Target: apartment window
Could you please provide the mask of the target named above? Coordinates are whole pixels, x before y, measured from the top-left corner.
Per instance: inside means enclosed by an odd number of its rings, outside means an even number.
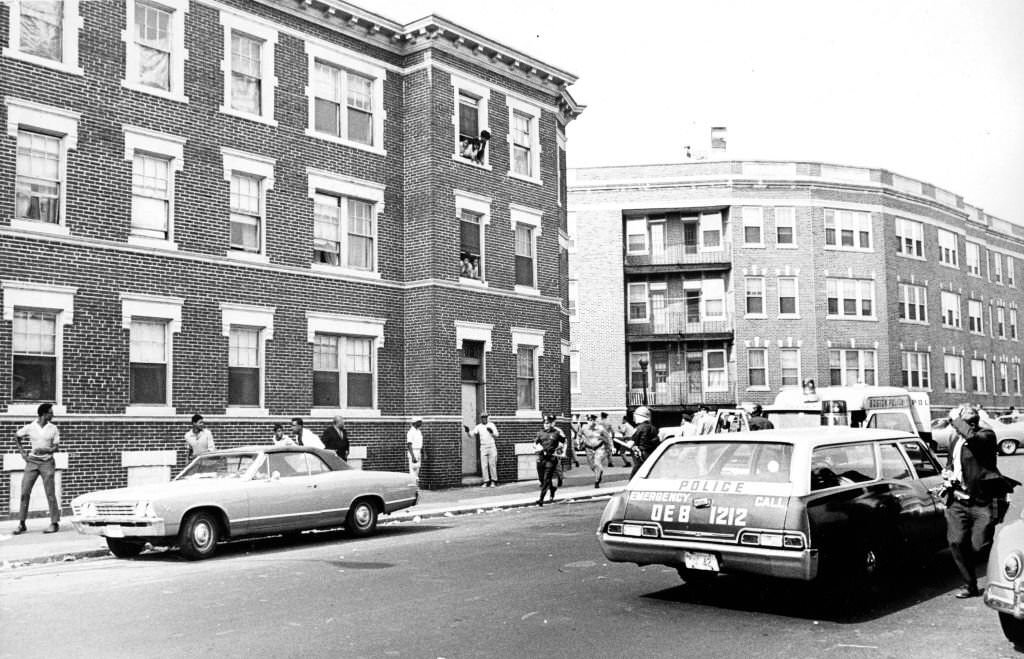
[[[130,393],[129,402],[133,405],[168,405],[168,388],[169,334],[167,321],[162,319],[133,318],[130,327]]]
[[[999,338],[1006,338],[1006,309],[1000,306],[996,308],[996,320],[995,325],[996,333]]]
[[[966,244],[966,255],[967,269],[969,273],[976,276],[980,276],[980,245],[968,241]]]
[[[867,251],[872,249],[872,231],[870,214],[866,212],[834,209],[825,209],[824,213],[825,225],[825,245],[835,249]]]
[[[485,257],[484,253],[486,230],[490,214],[490,200],[470,193],[455,191],[456,211],[460,229],[459,274],[461,278],[483,281],[486,279],[485,270]]]
[[[984,360],[971,359],[970,363],[972,391],[983,393],[987,392],[986,375],[986,366]]]
[[[18,402],[57,402],[58,364],[58,312],[50,310],[14,307],[13,312],[12,339],[12,400]]]
[[[720,392],[728,390],[728,381],[726,365],[726,354],[725,350],[706,350],[705,355],[706,378],[705,389],[708,391],[713,391]]]
[[[132,218],[131,231],[135,234],[164,240],[168,239],[170,223],[171,179],[171,162],[169,158],[136,152],[133,159],[132,182]]]
[[[644,218],[627,220],[626,224],[627,254],[648,254],[648,235],[647,220]]]
[[[305,45],[308,61],[309,85],[306,89],[309,116],[306,134],[383,154],[383,135],[385,115],[383,104],[383,81],[386,76],[386,70],[348,56],[343,52],[308,42]]]
[[[1009,383],[1009,371],[1008,364],[1004,362],[998,364],[999,373],[998,388],[998,393],[1005,395],[1010,394]]]
[[[540,108],[507,96],[507,101],[509,108],[509,120],[510,176],[527,180],[536,183],[540,183],[540,164],[539,119],[541,114]]]
[[[374,384],[375,368],[373,350],[374,339],[369,337],[351,336],[317,333],[314,337],[314,362],[313,407],[374,408]]]
[[[1015,265],[1014,258],[1010,256],[1006,256],[1006,281],[1007,285],[1011,287],[1015,287]]]
[[[700,215],[699,227],[701,239],[700,247],[704,251],[712,251],[722,249],[722,235],[723,229],[721,213],[708,213]]]
[[[344,268],[357,272],[378,272],[377,247],[378,213],[383,201],[384,187],[374,183],[353,181],[347,178],[308,168],[309,193],[314,203],[313,268]]]
[[[830,383],[834,386],[859,384],[876,385],[876,350],[835,349],[829,351]]]
[[[944,362],[945,384],[947,390],[952,391],[964,391],[963,360],[961,357],[952,355],[944,355]]]
[[[896,238],[896,252],[905,256],[924,259],[923,246],[923,241],[924,227],[923,223],[909,220],[901,218],[897,218],[895,222]]]
[[[763,247],[763,227],[764,221],[763,212],[763,208],[757,207],[743,207],[742,212],[743,233],[745,246]]]
[[[647,352],[633,352],[629,353],[630,390],[642,391],[645,386],[650,390],[650,381],[647,379],[648,371],[640,368],[640,361],[646,361],[650,364],[650,354]]]
[[[899,291],[899,317],[901,320],[914,322],[927,323],[927,301],[926,288],[922,286],[902,283],[898,285]]]
[[[456,129],[455,156],[481,166],[488,167],[489,159],[487,146],[491,136],[488,122],[490,89],[483,85],[453,76],[452,81],[456,111],[453,119]]]
[[[746,302],[745,311],[746,315],[753,316],[757,316],[764,315],[764,277],[745,277],[745,296]]]
[[[648,310],[648,296],[647,285],[644,281],[639,283],[630,283],[628,286],[628,295],[629,317],[629,322],[647,322],[649,317]]]
[[[230,249],[255,253],[260,251],[263,213],[262,204],[261,181],[259,177],[241,173],[232,173],[230,180]]]
[[[908,351],[904,351],[902,357],[902,386],[912,388],[926,389],[930,388],[930,374],[929,353],[925,352]]]
[[[796,234],[795,209],[791,207],[778,207],[774,209],[775,213],[776,239],[777,247],[796,247]]]
[[[534,244],[533,227],[525,224],[516,224],[515,229],[515,284],[530,287],[535,286],[534,271],[535,264],[534,255]]]
[[[939,262],[948,265],[955,267],[959,267],[957,237],[955,233],[938,228]]]
[[[969,330],[973,333],[984,334],[983,323],[983,306],[980,300],[968,299]]]
[[[827,308],[827,316],[851,318],[872,318],[874,306],[874,283],[870,280],[864,280],[837,278],[826,278]]]
[[[570,390],[573,393],[577,393],[581,391],[580,386],[580,355],[579,351],[571,351],[570,354],[569,368]]]
[[[947,291],[941,291],[942,319],[943,327],[959,329],[962,327],[961,314],[961,299],[959,294],[954,293]]]
[[[799,349],[789,348],[782,348],[780,351],[780,359],[781,387],[797,387],[801,386],[800,366],[800,353]]]
[[[78,66],[78,33],[83,24],[79,15],[79,0],[50,1],[44,0],[10,0],[9,4],[9,34],[8,46],[3,49],[3,56],[17,59],[79,75],[84,72]]]
[[[52,224],[61,224],[61,199],[64,186],[61,167],[62,151],[61,138],[56,136],[29,130],[17,130],[16,189],[16,217],[21,219]]]
[[[568,283],[568,312],[571,317],[575,318],[578,314],[579,302],[579,282],[574,279],[570,279]]]
[[[274,124],[274,101],[277,79],[274,73],[274,51],[277,39],[276,30],[234,14],[222,12],[219,20],[223,28],[224,50],[221,69],[224,73],[224,99],[220,111]]]
[[[181,101],[187,101],[184,95],[184,60],[188,57],[184,45],[184,13],[190,10],[188,0],[130,0],[127,4],[126,60],[125,86]]]
[[[536,383],[535,360],[534,354],[535,348],[531,346],[519,346],[516,354],[517,374],[517,409],[536,409]]]
[[[1008,314],[1009,320],[1008,324],[1009,328],[1009,338],[1013,340],[1018,340],[1018,328],[1017,319],[1018,315],[1016,309],[1009,309]]]
[[[703,306],[704,317],[708,319],[717,319],[724,318],[725,314],[725,282],[723,278],[705,280],[701,282],[700,299]]]
[[[752,388],[767,388],[767,374],[766,370],[767,354],[767,350],[762,348],[747,350],[748,366],[748,386]]]
[[[1003,283],[1002,255],[998,253],[992,252],[991,255],[993,268],[992,271],[992,277],[994,282],[999,284]]]
[[[1011,373],[1012,378],[1011,383],[1011,389],[1014,394],[1020,395],[1022,392],[1020,366],[1019,364],[1012,364]]]
[[[260,403],[261,378],[260,373],[260,329],[248,327],[232,327],[229,332],[228,389],[228,405],[258,407]]]
[[[798,316],[797,289],[797,277],[778,277],[779,316],[793,317]]]

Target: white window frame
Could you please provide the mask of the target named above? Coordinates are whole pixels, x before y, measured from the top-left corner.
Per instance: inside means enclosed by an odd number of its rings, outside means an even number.
[[[130,219],[128,243],[177,251],[178,247],[174,240],[175,226],[175,198],[176,174],[183,169],[183,154],[186,138],[158,132],[139,127],[124,125],[122,129],[124,134],[124,159],[133,164],[136,152],[167,158],[169,162],[167,238],[163,239],[133,234]]]
[[[901,377],[903,372],[907,372],[907,382],[904,386],[909,390],[922,391],[932,391],[932,383],[930,369],[930,353],[924,351],[902,350],[901,369]],[[911,374],[918,373],[919,384],[915,386],[910,383]],[[927,384],[923,383],[927,378]]]
[[[383,83],[387,76],[387,69],[351,55],[348,52],[307,41],[304,46],[307,57],[307,84],[304,91],[307,101],[307,123],[304,133],[308,136],[380,155],[386,156],[384,137],[384,131],[387,115],[385,110]],[[317,59],[318,60],[373,80],[372,89],[372,144],[368,145],[350,140],[346,137],[315,131],[315,89],[313,84]]]
[[[878,312],[877,306],[875,281],[871,279],[862,279],[846,277],[826,277],[826,318],[838,320],[871,321],[877,320]],[[856,304],[856,313],[852,315],[847,315],[843,313],[845,298],[844,282],[853,281],[856,285],[856,296],[854,300]],[[827,307],[828,299],[828,290],[830,282],[836,282],[837,289],[838,314],[830,314]],[[867,298],[871,303],[871,315],[867,316],[862,314],[863,302]],[[865,284],[870,292],[870,298],[863,296]]]
[[[511,96],[506,96],[506,103],[508,107],[508,122],[509,128],[507,139],[509,154],[509,166],[508,177],[539,185],[543,184],[540,167],[541,161],[540,120],[542,115],[540,107]],[[530,160],[531,164],[531,175],[526,175],[513,171],[514,165],[513,151],[514,147],[512,126],[514,121],[514,115],[517,111],[529,117],[531,144]]]
[[[480,269],[483,275],[479,280],[460,276],[459,282],[466,285],[488,287],[487,277],[488,275],[486,249],[486,239],[491,218],[491,210],[492,198],[461,190],[453,190],[455,200],[456,220],[461,223],[462,212],[467,211],[476,214],[479,218]]]
[[[625,226],[626,251],[626,255],[645,255],[649,253],[649,246],[648,223],[647,218],[632,218],[626,220]],[[630,239],[633,236],[643,236],[643,248],[632,249]],[[637,230],[642,227],[642,231]]]
[[[997,393],[1000,395],[1011,395],[1011,390],[1009,376],[1009,364],[1004,361],[998,362],[998,375],[999,391],[993,391],[993,393]],[[993,383],[995,389],[996,382]]]
[[[273,126],[279,125],[274,116],[275,92],[278,82],[274,66],[274,53],[278,36],[277,30],[264,23],[255,21],[226,11],[220,11],[220,18],[224,40],[222,52],[221,69],[223,77],[223,90],[222,103],[218,109],[222,113],[261,122]],[[260,70],[261,76],[260,113],[252,113],[233,108],[231,95],[232,83],[232,36],[235,31],[246,36],[262,42],[260,50]]]
[[[957,233],[939,228],[937,230],[938,240],[939,264],[959,270],[958,241]]]
[[[895,221],[895,228],[896,250],[897,254],[905,258],[924,261],[927,256],[924,249],[924,224],[918,221],[897,217]],[[908,252],[906,242],[909,238],[911,242],[911,248]]]
[[[237,173],[252,176],[260,179],[260,220],[259,251],[250,252],[228,248],[225,254],[228,258],[255,263],[269,263],[266,245],[267,225],[267,192],[274,188],[275,182],[274,172],[276,160],[228,148],[222,146],[221,151],[223,163],[223,176],[228,185],[229,195],[230,190],[232,174]],[[229,202],[228,232],[230,235],[230,200]]]
[[[513,356],[513,364],[516,364],[519,346],[526,346],[534,348],[533,352],[534,362],[534,406],[530,408],[518,409],[518,392],[513,392],[517,400],[516,418],[536,420],[540,407],[539,403],[541,386],[540,377],[541,372],[539,366],[540,358],[544,356],[544,339],[545,331],[530,328],[510,327],[511,337],[511,352]]]
[[[579,316],[579,280],[572,278],[568,280],[568,312],[571,320],[577,320]]]
[[[965,250],[966,254],[965,258],[968,275],[976,277],[981,277],[980,269],[981,253],[981,248],[980,244],[970,241],[966,241],[966,246]],[[972,258],[973,251],[973,260]]]
[[[1017,309],[1010,308],[1012,309],[1008,309],[1008,326],[1010,339],[1014,341],[1019,341],[1020,337],[1018,323],[1018,314]]]
[[[759,276],[744,276],[744,284],[743,313],[745,318],[765,318],[767,315],[767,300],[766,277],[757,275]],[[750,283],[754,280],[760,281],[760,296],[762,309],[760,313],[755,312],[751,313],[748,309],[748,301],[753,297],[757,296],[750,296],[751,288]]]
[[[709,278],[701,281],[700,286],[700,297],[701,315],[704,320],[724,320],[727,316],[726,303],[725,278]],[[710,313],[708,309],[708,303],[714,301],[721,301],[721,313],[717,314]]]
[[[26,0],[8,0],[9,14],[8,42],[2,51],[2,56],[76,75],[84,75],[84,71],[79,64],[79,34],[83,24],[80,12],[80,0],[63,0],[61,52],[61,60],[54,60],[22,51],[21,42],[21,7]]]
[[[648,282],[643,281],[641,282],[627,282],[627,321],[631,324],[641,324],[650,322],[651,313],[650,294],[648,286]],[[643,290],[642,300],[645,312],[643,318],[633,318],[630,307],[634,304],[640,304],[641,299],[634,296],[634,292]]]
[[[777,281],[776,297],[779,308],[778,318],[786,319],[796,319],[800,318],[799,292],[799,278],[796,276],[778,276]],[[781,304],[782,300],[781,290],[783,281],[792,281],[793,287],[794,309],[793,313],[786,313],[782,311]]]
[[[1014,363],[1016,364],[1012,364],[1012,377],[1011,381],[1012,385],[1011,389],[1013,394],[1018,395],[1022,394],[1021,373],[1021,369],[1020,364]]]
[[[172,416],[177,413],[173,404],[174,396],[173,385],[174,363],[173,336],[181,331],[182,308],[185,298],[121,292],[119,296],[122,310],[122,328],[130,333],[133,318],[146,319],[157,319],[166,321],[166,388],[167,398],[164,404],[156,405],[127,404],[123,413],[127,416]]]
[[[747,348],[747,391],[766,391],[771,389],[770,383],[768,363],[768,350],[764,347]],[[764,372],[764,385],[753,385],[750,378],[751,372],[751,355],[756,352],[760,352],[762,356],[762,366],[761,368]]]
[[[799,348],[783,347],[779,349],[779,357],[780,389],[800,388],[802,384],[801,352]],[[790,353],[795,355],[796,361],[796,378],[794,384],[785,384],[784,374],[785,370],[784,355]]]
[[[949,291],[941,291],[940,296],[940,300],[942,312],[942,327],[960,330],[963,328],[962,317],[962,300],[960,294]],[[952,325],[949,321],[947,312],[951,310],[954,312],[953,321]],[[948,305],[947,302],[953,302],[952,306]]]
[[[542,211],[515,204],[510,204],[511,227],[513,234],[513,243],[517,223],[532,226],[533,258],[533,287],[515,283],[514,288],[516,293],[531,295],[540,295],[538,271],[539,271],[539,262],[537,249],[542,231],[542,223],[543,215]]]
[[[77,149],[79,113],[70,111],[12,97],[5,97],[4,101],[7,108],[7,134],[17,142],[19,131],[24,130],[31,132],[43,133],[59,138],[60,144],[58,175],[60,188],[59,215],[57,224],[14,217],[10,218],[10,227],[16,229],[60,235],[69,235],[67,224],[67,204],[68,184],[67,163],[69,151]]]
[[[970,375],[972,379],[972,391],[976,393],[988,393],[987,382],[987,368],[985,360],[970,359]],[[979,384],[975,384],[975,380],[979,380]],[[980,364],[980,368],[975,367]]]
[[[479,81],[471,80],[459,76],[451,75],[454,107],[452,118],[453,132],[453,160],[491,171],[492,167],[490,163],[493,135],[489,123],[489,110],[491,89]],[[468,158],[463,157],[460,152],[460,97],[464,94],[477,99],[478,127],[481,132],[486,131],[492,134],[492,138],[484,150],[483,163],[478,163]]]
[[[189,10],[189,0],[145,0],[144,3],[161,8],[171,13],[170,29],[171,33],[170,74],[170,90],[165,90],[140,83],[138,78],[139,52],[135,43],[135,8],[136,0],[126,0],[126,27],[120,35],[125,45],[125,73],[121,83],[122,87],[176,101],[186,103],[190,99],[185,95],[184,64],[190,55],[185,47],[185,15]]]
[[[879,380],[878,361],[878,351],[873,348],[866,348],[862,349],[854,348],[829,348],[829,381],[831,385],[831,354],[833,352],[839,352],[839,367],[841,376],[839,385],[832,385],[833,386],[851,386],[862,382],[865,384],[878,385]],[[852,352],[858,353],[858,365],[857,382],[847,382],[847,355]],[[868,370],[874,371],[874,383],[867,383],[865,375]],[[872,368],[868,369],[865,357],[866,353],[872,353],[873,357],[872,362]]]
[[[727,350],[723,349],[708,349],[703,351],[704,381],[704,392],[727,392],[729,389],[729,380],[728,369],[729,363]],[[720,387],[711,385],[711,375],[712,371],[709,366],[709,356],[713,353],[721,353],[723,357],[723,365],[721,371],[723,375],[723,385]],[[720,369],[715,369],[716,373]]]
[[[1008,335],[1007,328],[1006,308],[1003,306],[997,306],[995,310],[995,321],[993,324],[993,330],[998,338],[1002,339],[1006,339]]]
[[[311,263],[310,268],[315,271],[372,279],[380,279],[379,240],[380,220],[384,211],[384,202],[385,186],[374,182],[342,175],[313,168],[307,168],[308,196],[313,201],[318,192],[340,197],[344,201],[351,198],[370,203],[372,207],[371,212],[373,219],[373,267],[369,270],[353,268],[343,264],[333,265],[322,263]],[[342,229],[344,236],[348,235],[347,204],[343,204],[346,208],[345,215],[345,223]],[[342,251],[347,253],[348,240],[342,240]],[[312,250],[313,242],[311,234],[310,239],[310,249]]]
[[[53,410],[55,414],[67,414],[63,400],[64,328],[74,323],[74,298],[77,293],[77,287],[72,287],[8,280],[1,280],[0,284],[3,294],[3,320],[13,324],[15,308],[40,309],[56,312],[55,345],[55,399]],[[21,403],[9,402],[7,406],[7,415],[35,417],[39,402]]]
[[[373,340],[371,345],[373,369],[373,408],[351,408],[343,405],[348,400],[344,388],[339,388],[339,407],[310,407],[310,416],[325,418],[340,415],[351,417],[381,417],[379,398],[380,361],[378,357],[380,349],[384,347],[386,319],[306,311],[307,327],[307,341],[310,345],[310,357],[312,361],[312,348],[317,334],[327,334],[345,337],[368,338]],[[339,346],[339,378],[340,376],[340,362],[343,356],[343,349]],[[312,382],[309,396],[312,401]]]
[[[1000,285],[1004,284],[1002,263],[1003,255],[998,252],[989,251],[992,258],[991,264],[993,264],[992,273],[992,279],[995,283]]]
[[[775,234],[776,249],[797,249],[798,243],[795,207],[775,207],[774,211],[775,225],[776,229]],[[790,227],[792,234],[792,243],[787,243],[779,242],[778,237],[778,229],[781,227]]]
[[[978,335],[984,335],[984,304],[982,300],[968,298],[968,319],[967,328],[970,333]],[[972,307],[979,312],[976,317],[972,312]],[[972,328],[972,321],[976,319],[975,327]]]
[[[901,282],[898,285],[898,296],[897,303],[902,317],[898,317],[898,321],[902,323],[928,325],[928,311],[927,288],[921,285]],[[910,318],[909,309],[914,308],[915,316],[922,307],[924,317]]]
[[[712,252],[723,251],[725,248],[726,237],[724,229],[724,221],[721,212],[713,212],[709,213],[701,213],[698,222],[698,244],[700,252]],[[705,231],[714,231],[717,230],[719,237],[719,241],[717,246],[709,246],[704,243]]]
[[[964,378],[964,370],[963,359],[960,355],[943,354],[944,385],[947,391],[962,392],[966,392],[966,382]],[[950,387],[950,374],[958,378],[959,385]],[[950,365],[953,365],[954,371],[949,370]]]
[[[238,406],[227,404],[225,411],[225,416],[269,416],[269,411],[266,402],[266,341],[274,339],[274,316],[277,308],[243,304],[220,302],[220,308],[222,319],[222,336],[229,341],[232,327],[258,329],[258,365],[260,370],[259,393],[259,404],[255,406]],[[230,362],[226,358],[225,365]]]
[[[1016,288],[1015,269],[1014,256],[1006,255],[1006,276],[1005,280],[1007,285],[1012,288]]]
[[[742,209],[741,235],[743,248],[765,248],[764,221],[764,207],[744,206]],[[759,242],[748,242],[746,236],[746,229],[756,227],[760,238]]]
[[[580,366],[580,350],[571,350],[569,355],[570,363],[569,376],[571,393],[581,393],[582,389],[581,388],[580,375],[581,371]],[[573,382],[574,378],[573,377],[575,374],[575,383]]]
[[[829,215],[832,214],[835,231],[835,243],[830,245],[827,241],[827,233],[825,237],[824,249],[829,250],[842,251],[873,252],[875,243],[873,232],[873,221],[869,212],[850,209],[834,208],[824,208],[824,226],[827,227]],[[842,245],[841,233],[845,228],[853,232],[853,245],[849,246]],[[860,234],[864,232],[865,226],[868,239],[868,247],[860,247]]]

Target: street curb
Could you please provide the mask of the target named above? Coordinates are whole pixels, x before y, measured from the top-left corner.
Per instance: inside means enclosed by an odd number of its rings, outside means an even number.
[[[462,515],[475,514],[480,511],[489,511],[536,507],[536,501],[530,494],[521,499],[501,502],[462,505],[431,509],[415,513],[404,511],[381,516],[381,522],[393,523],[406,522],[414,522],[442,517],[452,517]],[[37,557],[5,561],[0,566],[0,572],[23,567],[56,563],[72,562],[83,559],[113,556],[108,549],[90,549],[41,555]],[[609,487],[597,489],[592,492],[582,492],[578,495],[558,499],[545,505],[553,505],[593,500],[614,495],[624,489],[625,485],[616,487]]]

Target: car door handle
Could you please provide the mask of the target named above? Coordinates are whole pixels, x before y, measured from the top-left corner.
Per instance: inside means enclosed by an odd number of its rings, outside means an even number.
[[[313,488],[313,489],[317,488],[317,484],[310,484],[306,486],[308,487],[306,488]]]

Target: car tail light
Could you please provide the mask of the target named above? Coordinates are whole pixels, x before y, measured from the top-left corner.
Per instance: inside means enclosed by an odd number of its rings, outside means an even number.
[[[610,535],[622,535],[634,537],[656,538],[660,537],[660,531],[659,526],[652,524],[616,523],[609,523],[606,527],[606,532]]]
[[[1020,554],[1016,553],[1012,553],[1004,560],[1003,567],[1003,572],[1005,577],[1009,580],[1015,580],[1020,576],[1024,567]]]
[[[802,535],[785,533],[771,532],[764,532],[746,531],[740,537],[740,545],[759,546],[769,548],[775,548],[794,549],[799,550],[804,548],[804,539]]]

